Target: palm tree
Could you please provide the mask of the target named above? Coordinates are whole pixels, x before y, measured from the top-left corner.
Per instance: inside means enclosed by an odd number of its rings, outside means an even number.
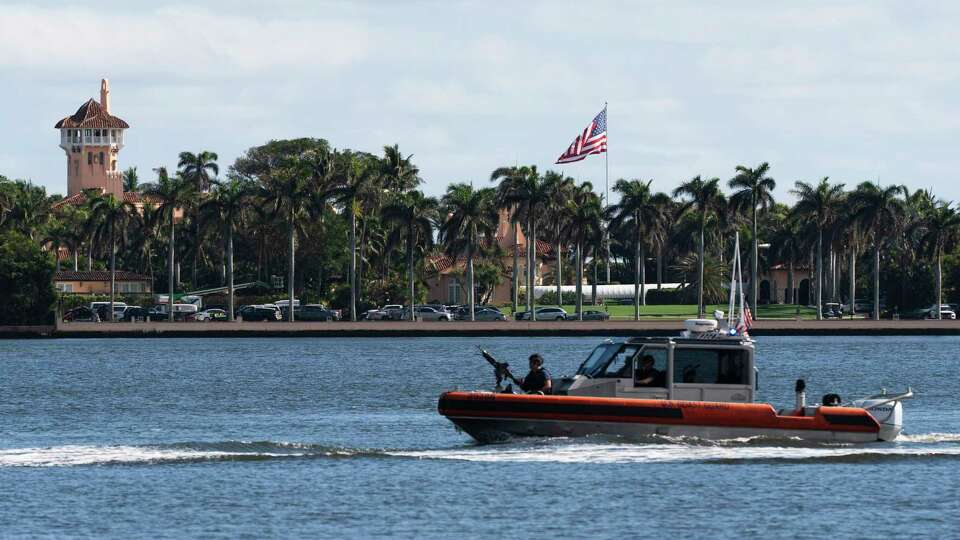
[[[466,256],[468,291],[469,320],[475,320],[475,293],[474,260],[483,240],[489,245],[493,243],[498,223],[498,214],[495,202],[495,190],[491,188],[474,190],[471,184],[450,184],[442,201],[444,212],[447,217],[440,228],[440,240],[445,246],[447,254],[454,262],[464,253]]]
[[[502,167],[493,171],[491,175],[491,181],[501,181],[497,189],[497,203],[500,210],[509,211],[511,224],[514,230],[514,244],[511,248],[513,261],[512,270],[512,310],[516,313],[518,306],[519,284],[519,236],[518,231],[520,224],[525,222],[525,206],[519,202],[515,202],[514,192],[516,187],[528,173],[528,167]]]
[[[655,235],[657,228],[665,218],[661,213],[665,206],[662,200],[663,194],[654,195],[649,188],[653,181],[631,180],[620,179],[615,184],[613,190],[620,194],[620,202],[608,208],[610,228],[616,229],[628,223],[633,227],[635,250],[635,293],[634,298],[635,320],[639,320],[641,304],[645,306],[645,248],[649,238]]]
[[[727,183],[730,188],[736,190],[731,199],[735,207],[741,210],[749,210],[751,214],[752,235],[751,280],[751,293],[752,315],[756,320],[759,278],[758,267],[759,256],[758,249],[758,211],[766,211],[775,204],[771,193],[775,188],[776,184],[775,180],[767,176],[770,166],[766,161],[752,169],[738,164],[736,168],[737,175]]]
[[[416,292],[415,287],[415,252],[419,249],[424,251],[433,245],[433,228],[438,206],[437,200],[431,197],[425,197],[421,191],[411,191],[400,196],[392,203],[384,207],[382,211],[382,217],[385,223],[392,227],[391,238],[391,244],[405,243],[408,278],[410,308],[410,321],[416,320],[415,315]]]
[[[880,252],[885,241],[896,233],[900,225],[905,212],[905,205],[900,196],[905,193],[905,187],[898,185],[892,185],[885,187],[869,182],[859,184],[855,191],[850,194],[851,203],[855,211],[855,220],[872,236],[874,251],[874,261],[873,320],[879,320],[879,304]]]
[[[261,195],[267,205],[270,215],[286,224],[288,247],[288,322],[294,322],[294,310],[295,298],[294,293],[296,241],[298,233],[303,233],[303,226],[309,215],[310,209],[315,206],[316,193],[325,191],[325,186],[318,184],[325,163],[329,164],[329,149],[325,146],[307,155],[300,155],[286,158],[263,178],[264,185],[261,189]]]
[[[699,175],[682,184],[672,192],[674,197],[685,196],[690,198],[681,205],[681,212],[690,211],[696,213],[699,227],[698,262],[698,317],[702,318],[704,314],[703,281],[704,277],[704,242],[706,225],[709,217],[716,214],[725,202],[719,187],[719,177],[704,181]]]
[[[544,187],[547,194],[546,213],[554,228],[553,234],[555,247],[556,265],[555,275],[557,304],[563,306],[562,292],[563,250],[565,238],[563,234],[565,221],[569,218],[569,208],[567,204],[575,188],[575,181],[569,177],[564,177],[560,174],[553,171],[547,171],[544,176]]]
[[[351,321],[357,321],[358,284],[357,243],[357,218],[362,214],[365,200],[375,196],[378,190],[380,177],[376,173],[374,158],[368,154],[356,153],[348,150],[334,155],[333,185],[329,192],[334,201],[342,206],[349,218],[349,227],[350,261],[348,273],[348,281],[351,291],[349,308]]]
[[[196,154],[189,152],[183,152],[179,153],[178,169],[180,176],[192,183],[197,194],[201,196],[209,191],[213,181],[219,173],[219,167],[216,162],[219,156],[214,152],[202,151]],[[202,245],[200,234],[199,215],[195,214],[193,218],[194,226],[192,273],[192,282],[193,286],[198,286],[198,264]],[[194,205],[195,210],[199,211],[199,205]]]
[[[421,183],[418,167],[412,163],[412,154],[404,157],[396,144],[392,146],[384,146],[384,156],[381,162],[381,173],[386,188],[395,193],[403,193],[413,189]]]
[[[115,283],[116,277],[116,263],[117,241],[118,237],[125,237],[129,225],[140,219],[135,206],[131,203],[119,200],[112,194],[107,193],[96,197],[89,201],[90,213],[87,228],[98,241],[107,243],[110,247],[110,299],[109,320],[114,321],[114,308],[116,289]]]
[[[817,277],[816,306],[817,320],[822,320],[823,266],[823,232],[837,218],[844,199],[844,183],[830,185],[828,177],[824,177],[816,186],[800,181],[795,182],[795,188],[790,192],[799,199],[791,212],[792,218],[806,220],[814,225],[817,231],[816,252],[816,267]]]
[[[157,212],[168,220],[169,224],[168,263],[168,317],[171,322],[174,318],[173,308],[175,289],[175,226],[178,209],[181,213],[193,203],[195,198],[193,185],[178,175],[170,178],[165,167],[160,167],[155,170],[158,176],[156,183],[143,185],[143,191],[147,198],[157,203]]]
[[[935,274],[936,314],[936,319],[942,319],[942,314],[939,308],[943,301],[942,294],[942,261],[944,251],[950,249],[955,244],[960,233],[960,216],[955,209],[951,208],[951,203],[940,202],[928,215],[922,222],[922,228],[921,245],[926,253],[930,255],[935,260],[936,268]]]
[[[526,297],[528,309],[531,314],[531,320],[536,320],[536,314],[534,296],[534,288],[536,276],[536,258],[537,224],[539,216],[548,199],[548,192],[543,180],[537,171],[536,166],[509,168],[501,168],[494,171],[491,176],[492,180],[503,179],[498,187],[498,197],[501,207],[513,209],[515,221],[520,221],[521,216],[525,222],[527,270]]]
[[[569,218],[566,224],[568,236],[572,239],[575,247],[575,255],[577,271],[576,276],[576,310],[578,319],[583,321],[583,308],[582,303],[583,293],[582,286],[583,280],[584,250],[587,245],[603,235],[603,211],[601,198],[593,192],[593,187],[591,183],[586,182],[576,187],[572,197],[568,200]],[[594,252],[595,259],[598,252]]]
[[[137,167],[129,167],[122,173],[123,189],[126,192],[137,192],[139,187],[139,179],[137,171]]]
[[[209,198],[200,205],[200,213],[202,221],[224,227],[226,234],[226,265],[228,296],[228,321],[234,321],[234,302],[235,298],[234,279],[234,234],[236,227],[244,224],[246,211],[251,201],[253,190],[251,183],[238,177],[231,177],[225,182],[216,184]]]

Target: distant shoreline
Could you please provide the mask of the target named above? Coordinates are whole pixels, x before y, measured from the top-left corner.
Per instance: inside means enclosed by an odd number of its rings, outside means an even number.
[[[79,338],[236,337],[241,338],[274,337],[356,338],[365,337],[408,337],[593,336],[677,335],[683,326],[680,320],[643,320],[638,321],[582,321],[532,322],[503,321],[493,322],[404,322],[382,321],[344,322],[305,322],[171,323],[165,322],[143,323],[66,323],[55,326],[0,326],[0,339],[59,338]],[[825,321],[797,320],[759,320],[750,332],[754,336],[792,335],[808,336],[951,335],[960,335],[960,321],[912,320],[833,320]]]

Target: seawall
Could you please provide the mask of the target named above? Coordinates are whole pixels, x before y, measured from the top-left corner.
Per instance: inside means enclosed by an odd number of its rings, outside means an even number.
[[[506,321],[492,322],[403,322],[381,321],[345,322],[206,322],[171,323],[167,322],[133,323],[62,323],[55,326],[30,326],[0,327],[0,338],[97,338],[180,337],[406,337],[443,336],[612,336],[675,335],[682,329],[682,320],[615,321],[581,321],[531,322]],[[960,321],[910,320],[831,320],[827,321],[793,320],[762,320],[756,322],[750,333],[755,336],[784,335],[960,335]]]

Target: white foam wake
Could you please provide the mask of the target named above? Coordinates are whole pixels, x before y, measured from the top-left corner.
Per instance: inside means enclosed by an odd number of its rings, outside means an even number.
[[[874,445],[812,446],[777,446],[773,444],[761,446],[725,445],[651,444],[577,444],[524,446],[494,445],[459,449],[387,452],[392,455],[428,459],[457,460],[480,462],[544,462],[567,463],[638,463],[742,461],[786,460],[865,461],[917,457],[960,457],[960,445],[910,444],[881,444]],[[941,442],[945,438],[925,439],[916,436],[918,442]]]
[[[299,453],[239,452],[132,446],[71,446],[43,448],[0,449],[0,467],[48,467],[94,465],[154,463],[163,463],[193,461],[218,460],[234,458],[283,457],[303,455]]]

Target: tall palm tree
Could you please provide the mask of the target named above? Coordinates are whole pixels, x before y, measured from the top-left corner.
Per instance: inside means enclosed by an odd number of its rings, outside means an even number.
[[[114,321],[114,308],[116,289],[116,263],[117,241],[121,236],[125,239],[128,227],[139,219],[139,214],[132,203],[119,200],[112,194],[108,193],[96,197],[89,201],[90,214],[87,228],[99,242],[103,242],[110,246],[110,299],[109,320]]]
[[[758,247],[758,211],[764,212],[774,205],[772,193],[776,186],[775,180],[767,176],[770,166],[766,161],[754,168],[750,168],[740,165],[735,168],[737,175],[727,183],[730,188],[736,190],[731,199],[735,207],[741,210],[748,210],[751,215],[752,238],[751,277],[751,292],[752,316],[756,319],[759,278],[758,267],[759,256]]]
[[[879,311],[880,252],[885,242],[897,233],[905,213],[905,203],[900,197],[905,194],[905,187],[898,185],[892,185],[885,187],[869,182],[863,182],[850,195],[852,205],[855,210],[855,219],[872,237],[874,252],[874,261],[873,320],[879,320]]]
[[[251,202],[253,193],[253,187],[251,183],[238,177],[231,177],[225,182],[216,184],[209,198],[200,204],[200,212],[201,220],[224,228],[226,235],[226,265],[228,296],[228,321],[234,321],[235,286],[234,281],[234,233],[236,228],[244,224],[246,212]]]
[[[410,321],[416,320],[415,305],[416,301],[415,280],[415,254],[418,250],[422,252],[433,245],[433,237],[434,223],[439,205],[436,199],[424,196],[419,190],[408,192],[400,196],[392,203],[384,207],[382,211],[382,217],[385,223],[392,227],[391,243],[401,243],[405,244],[408,279],[410,310]]]
[[[557,304],[563,306],[562,291],[563,261],[563,251],[565,238],[563,233],[565,221],[569,218],[569,208],[567,204],[573,194],[575,183],[573,179],[552,171],[547,171],[544,175],[544,187],[547,194],[546,209],[547,219],[553,224],[554,247],[556,259],[556,268],[555,273]]]
[[[418,167],[412,163],[412,154],[404,156],[397,145],[384,147],[384,156],[381,162],[381,173],[386,188],[395,193],[402,193],[413,189],[421,183]]]
[[[512,309],[515,313],[518,308],[519,282],[519,237],[518,230],[525,221],[526,206],[515,197],[516,187],[528,173],[529,167],[501,167],[493,171],[491,175],[491,182],[500,181],[497,191],[497,204],[501,210],[510,212],[510,221],[514,231],[514,244],[511,248],[513,262],[512,269]]]
[[[939,308],[943,301],[942,294],[942,265],[943,253],[954,245],[960,235],[960,214],[954,209],[949,202],[941,202],[931,211],[922,224],[922,230],[921,245],[926,253],[935,260],[935,275],[936,319],[942,319],[942,314]]]
[[[521,218],[525,224],[527,269],[526,284],[526,297],[528,309],[531,314],[531,320],[536,320],[534,289],[536,277],[536,260],[537,226],[540,215],[548,199],[548,192],[542,176],[538,172],[536,166],[523,166],[525,167],[501,168],[494,171],[491,176],[492,180],[502,179],[497,192],[501,207],[512,208],[518,222]]]
[[[380,177],[377,173],[374,158],[368,154],[358,153],[347,150],[334,155],[332,186],[329,191],[330,197],[341,206],[349,217],[349,237],[350,251],[348,281],[351,291],[349,308],[351,321],[357,321],[358,285],[357,236],[357,220],[363,213],[365,200],[376,196],[380,186]]]
[[[823,266],[823,232],[838,216],[844,200],[844,183],[830,185],[829,177],[824,177],[816,186],[802,181],[795,182],[795,188],[790,192],[799,199],[792,210],[792,218],[806,220],[815,225],[817,233],[816,250],[816,269],[817,275],[816,308],[817,320],[822,320]]]
[[[704,253],[705,231],[708,219],[716,214],[725,203],[724,197],[719,188],[719,178],[713,178],[709,180],[703,180],[699,175],[682,184],[673,191],[673,197],[686,197],[690,199],[682,203],[681,208],[682,212],[688,211],[696,213],[699,230],[698,257],[698,317],[702,318],[704,314],[703,282],[704,278]]]
[[[575,188],[573,195],[568,201],[570,215],[566,224],[567,230],[566,234],[570,237],[574,245],[576,270],[576,310],[578,320],[583,320],[583,289],[584,251],[588,244],[593,244],[595,239],[603,235],[603,210],[601,198],[593,192],[593,185],[589,182],[585,182]],[[599,252],[595,251],[594,260]]]
[[[179,153],[178,169],[180,176],[192,183],[198,196],[208,193],[215,178],[219,173],[218,156],[215,152],[202,151],[196,154],[189,152],[183,152]],[[198,263],[202,250],[202,244],[200,234],[199,214],[197,213],[193,215],[194,235],[193,241],[194,247],[192,261],[192,285],[198,286]],[[199,203],[193,208],[199,212]]]
[[[610,227],[614,229],[621,227],[628,223],[632,226],[634,239],[635,257],[635,289],[634,302],[635,320],[639,320],[641,304],[645,306],[645,249],[651,237],[655,236],[657,227],[661,225],[664,217],[661,213],[664,209],[663,194],[654,194],[650,188],[652,181],[618,179],[612,190],[620,195],[620,202],[608,208]]]
[[[263,186],[260,193],[267,206],[270,215],[286,224],[287,232],[288,254],[288,282],[287,286],[289,302],[287,314],[289,322],[294,322],[295,289],[295,264],[297,235],[304,232],[304,225],[309,216],[310,211],[315,205],[315,198],[317,193],[326,189],[318,184],[317,167],[323,168],[323,162],[329,159],[329,149],[324,147],[307,155],[289,156],[281,161],[269,174],[262,176]]]
[[[447,216],[440,227],[439,238],[444,245],[447,255],[454,261],[465,255],[468,291],[467,296],[469,311],[469,320],[475,320],[475,304],[476,290],[474,270],[474,260],[483,243],[492,246],[498,223],[498,214],[495,202],[495,190],[491,188],[474,189],[470,184],[460,183],[449,186],[442,200],[443,213]]]
[[[170,177],[165,167],[160,167],[154,170],[157,174],[157,182],[143,186],[143,191],[147,198],[157,203],[157,211],[169,222],[168,263],[168,317],[171,322],[174,318],[173,306],[175,291],[175,227],[178,210],[181,214],[195,202],[195,192],[193,184],[178,175]]]

